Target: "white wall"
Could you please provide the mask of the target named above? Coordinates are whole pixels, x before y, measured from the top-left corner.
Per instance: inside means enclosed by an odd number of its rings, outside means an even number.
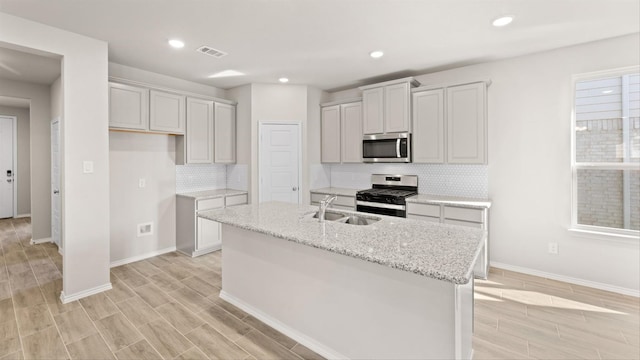
[[[418,80],[424,85],[463,82],[478,79],[489,79],[493,82],[488,91],[489,137],[489,195],[494,204],[491,210],[491,261],[503,264],[580,280],[595,285],[619,287],[621,291],[638,292],[640,284],[640,252],[638,241],[617,241],[569,234],[571,201],[570,132],[572,93],[571,76],[575,74],[635,65],[640,62],[640,37],[636,34],[628,36],[581,45],[537,54],[418,76]],[[547,253],[547,242],[558,242],[559,255],[551,255]],[[353,91],[344,91],[338,95],[346,97],[353,96]]]
[[[30,100],[29,118],[30,146],[30,175],[31,179],[30,198],[30,210],[32,222],[32,238],[36,240],[46,239],[51,237],[50,164],[50,93],[48,86],[16,81],[0,79],[0,96],[16,97]]]
[[[65,299],[86,296],[94,292],[110,288],[109,273],[109,189],[108,139],[107,43],[9,15],[0,12],[0,43],[11,46],[34,49],[62,56],[62,87],[64,91],[63,115],[64,119],[61,128],[62,174],[62,233],[64,245],[63,268],[63,294]],[[38,136],[49,149],[49,98],[47,93],[46,100],[46,119],[47,126],[34,130],[36,114],[32,107],[32,143]],[[32,198],[45,200],[49,203],[49,176],[38,176],[33,170],[32,175],[34,180],[47,182],[46,193],[32,192]],[[32,169],[40,169],[48,174],[50,170],[48,153],[45,160],[37,158],[32,149]],[[83,174],[83,161],[94,161],[94,173]],[[39,208],[32,204],[32,215]],[[49,204],[44,209],[48,212],[50,208]]]
[[[176,216],[175,193],[176,180],[175,161],[175,137],[166,135],[110,132],[109,139],[110,149],[110,251],[112,263],[131,262],[126,260],[150,254],[174,249],[176,242]],[[137,237],[137,224],[153,222],[153,235]],[[139,188],[139,181],[142,178],[146,180],[146,188]]]
[[[307,142],[306,146],[308,150],[308,166],[309,172],[308,179],[309,189],[316,189],[330,186],[330,175],[331,165],[325,165],[321,163],[321,113],[319,104],[327,101],[328,93],[319,89],[312,87],[308,87],[307,92]],[[303,199],[305,204],[310,203],[310,196],[307,192]]]
[[[308,167],[304,165],[308,163],[308,151],[305,147],[307,135],[307,86],[295,85],[252,84],[251,103],[252,130],[251,137],[252,150],[251,155],[251,183],[252,201],[258,201],[259,175],[259,143],[258,139],[260,122],[282,122],[299,123],[301,127],[302,177],[299,190],[302,194],[302,199],[308,198]]]
[[[236,165],[227,165],[227,183],[230,188],[236,188],[240,190],[250,190],[251,168],[251,146],[252,110],[251,106],[252,102],[252,84],[246,85],[231,89],[226,92],[228,98],[237,102],[236,113],[237,130],[236,153]],[[250,191],[249,196],[249,202],[252,202],[252,194]]]
[[[17,117],[17,167],[15,179],[16,179],[15,185],[17,189],[17,216],[28,215],[31,210],[31,201],[30,150],[30,121],[29,108],[21,108],[5,106],[0,106],[0,115],[13,116]],[[4,81],[2,78],[0,82]]]

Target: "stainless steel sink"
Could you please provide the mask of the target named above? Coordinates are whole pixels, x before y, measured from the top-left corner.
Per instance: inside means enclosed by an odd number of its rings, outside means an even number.
[[[330,221],[336,221],[344,218],[348,215],[347,214],[329,211],[325,211],[325,220]],[[319,214],[320,212],[319,211],[313,214],[313,218],[319,218]]]
[[[325,213],[325,220],[327,221],[336,222],[353,225],[370,225],[382,219],[375,217],[369,217],[361,216],[345,213],[331,211],[327,210]],[[319,211],[314,213],[304,216],[308,218],[318,219],[319,217]]]
[[[371,218],[354,215],[348,217],[343,221],[342,219],[338,220],[347,224],[358,225],[369,225],[376,222],[380,220],[380,218]]]

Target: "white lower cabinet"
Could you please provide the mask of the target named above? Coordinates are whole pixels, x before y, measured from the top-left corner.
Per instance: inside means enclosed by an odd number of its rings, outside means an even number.
[[[200,251],[208,249],[220,248],[222,240],[221,237],[221,228],[220,223],[210,220],[202,218],[197,218],[198,225],[197,228],[197,233],[195,251]]]
[[[205,211],[224,208],[230,206],[247,204],[247,194],[235,195],[204,199],[200,199],[184,196],[177,196],[176,215],[177,222],[176,231],[176,246],[177,250],[189,256],[194,257],[221,249],[222,242],[221,229],[221,224],[215,221],[198,217],[199,213]]]
[[[489,227],[489,208],[471,208],[447,205],[418,203],[409,202],[407,205],[407,218],[411,219],[455,225],[473,227],[487,230],[487,238],[474,269],[474,276],[481,278],[486,279],[488,274],[489,260],[489,237],[488,233]]]

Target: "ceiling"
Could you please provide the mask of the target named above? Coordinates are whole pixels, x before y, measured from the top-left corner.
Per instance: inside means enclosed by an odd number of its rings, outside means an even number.
[[[48,85],[53,83],[61,74],[61,63],[59,58],[48,57],[11,49],[0,47],[0,78],[19,81]]]
[[[279,77],[289,77],[290,83],[311,85],[330,91],[374,82],[515,56],[639,32],[640,28],[640,1],[634,0],[298,0],[0,0],[0,11],[109,42],[109,61],[226,89],[249,83],[276,83]],[[228,53],[225,57],[218,59],[195,52],[203,44]],[[514,15],[515,21],[502,29],[491,26],[491,21],[504,13]],[[244,76],[210,79],[208,75],[230,69],[246,73]],[[179,50],[168,47],[167,40],[171,38],[181,38],[187,45]],[[384,50],[384,58],[372,59],[368,54],[374,50]]]

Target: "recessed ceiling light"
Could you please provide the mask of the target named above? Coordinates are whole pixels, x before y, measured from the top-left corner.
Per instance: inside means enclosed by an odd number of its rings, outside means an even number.
[[[375,59],[380,58],[384,55],[383,51],[378,50],[376,51],[372,51],[369,55],[373,58]]]
[[[289,79],[285,77],[282,77],[277,80],[282,83],[286,83],[290,80]]]
[[[178,48],[176,49],[182,48],[185,46],[184,42],[180,40],[176,39],[170,39],[168,42],[170,46],[174,47],[172,48]]]
[[[493,20],[492,25],[496,27],[501,27],[505,26],[509,24],[513,21],[513,16],[503,16]]]
[[[225,70],[213,74],[207,77],[210,78],[216,78],[227,77],[240,76],[245,75],[244,73],[234,70]]]

